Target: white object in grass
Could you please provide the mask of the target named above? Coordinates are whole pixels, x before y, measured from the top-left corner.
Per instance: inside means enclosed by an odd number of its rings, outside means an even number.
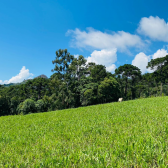
[[[118,101],[118,102],[122,102],[123,98],[119,98]]]

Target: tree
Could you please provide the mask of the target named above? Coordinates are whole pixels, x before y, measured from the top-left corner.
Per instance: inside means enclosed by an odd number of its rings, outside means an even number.
[[[22,102],[28,98],[29,98],[29,91],[26,86],[25,84],[21,84],[20,86],[19,84],[19,88],[18,93],[20,98]]]
[[[30,98],[35,98],[35,100],[37,100],[42,99],[42,98],[46,93],[47,89],[49,89],[49,79],[41,78],[36,78],[32,80],[33,81],[28,82],[25,84],[27,89],[29,89],[29,91],[31,94],[32,95],[28,97]]]
[[[44,112],[45,110],[44,101],[41,99],[39,100],[35,103],[35,105],[37,112]]]
[[[125,91],[124,95],[125,99],[127,97],[128,83],[129,79],[131,79],[131,83],[132,87],[131,85],[132,94],[132,98],[135,98],[135,88],[134,90],[135,83],[138,78],[141,78],[141,72],[139,68],[130,64],[126,64],[122,66],[120,66],[117,70],[116,68],[115,73],[117,76],[121,76],[122,80],[123,78],[125,82]]]
[[[56,71],[56,73],[60,74],[58,75],[60,79],[64,79],[70,77],[70,76],[69,72],[68,74],[69,68],[70,63],[74,60],[74,56],[73,55],[69,55],[71,54],[67,51],[67,49],[60,49],[56,51],[56,59],[51,62],[54,64],[56,64],[54,69],[52,69],[52,72]]]
[[[81,54],[78,58],[74,58],[74,59],[70,65],[69,70],[70,72],[71,70],[71,75],[75,78],[77,78],[78,82],[82,76],[86,74],[86,68],[85,66],[87,61]]]
[[[43,99],[42,99],[44,103],[44,111],[48,111],[49,110],[51,105],[51,101],[52,101],[50,97],[46,95],[44,95]]]
[[[98,83],[94,83],[91,81],[93,81],[91,77],[87,77],[90,78],[82,81],[84,82],[82,86],[81,84],[79,87],[80,95],[80,99],[81,105],[85,105],[84,106],[88,105],[97,104],[97,93]]]
[[[103,81],[106,76],[107,76],[106,67],[102,65],[94,65],[92,69],[91,67],[90,74],[90,76],[93,78],[94,82],[98,82]]]
[[[168,63],[168,55],[165,55],[167,56],[161,58],[151,59],[150,63],[149,61],[147,67],[148,68],[152,68],[150,69],[154,70],[154,75],[155,75],[157,80],[160,80],[161,84],[161,88],[160,95],[162,95],[162,85],[165,79],[165,76],[167,76],[166,73],[167,75]]]
[[[102,81],[101,82],[99,86],[98,87],[98,97],[100,102],[102,103],[114,101],[117,101],[120,96],[119,84],[118,84],[117,80],[111,77],[107,78],[106,78]]]
[[[10,105],[9,98],[5,97],[7,96],[1,96],[0,94],[0,116],[7,115],[11,114],[10,113]]]
[[[147,86],[148,96],[150,96],[151,95],[150,90],[150,88],[153,82],[153,74],[151,73],[147,73],[143,75],[142,78],[144,85],[146,82]]]
[[[10,101],[10,114],[13,114],[11,115],[17,114],[17,107],[20,103],[19,97],[15,96],[11,98]]]
[[[26,99],[24,102],[20,103],[17,109],[18,113],[27,114],[30,112],[34,113],[35,111],[36,113],[35,101],[34,101],[31,99]]]
[[[56,51],[56,58],[53,62],[53,64],[56,64],[54,69],[51,71],[56,71],[55,75],[52,75],[51,86],[53,88],[57,88],[57,90],[55,92],[56,96],[59,101],[59,104],[61,101],[61,106],[59,107],[65,108],[74,107],[74,98],[75,92],[74,94],[73,84],[76,79],[76,78],[80,79],[81,74],[83,67],[81,66],[85,65],[86,60],[85,60],[83,56],[79,56],[79,58],[74,59],[74,56],[70,54],[67,50],[68,49],[63,50],[59,49],[61,50]]]

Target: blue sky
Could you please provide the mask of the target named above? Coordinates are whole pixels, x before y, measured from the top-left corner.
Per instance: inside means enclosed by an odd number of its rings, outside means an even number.
[[[154,0],[132,0],[128,1],[122,0],[115,1],[105,0],[101,1],[95,0],[75,0],[71,1],[65,0],[31,0],[27,1],[19,0],[15,1],[11,0],[5,1],[1,0],[0,3],[0,83],[22,82],[24,79],[33,78],[39,75],[44,74],[49,77],[54,73],[50,70],[54,68],[54,66],[51,61],[55,59],[55,51],[59,49],[63,49],[67,48],[72,55],[83,55],[88,61],[93,61],[98,64],[102,64],[106,66],[107,70],[113,73],[115,69],[121,65],[128,64],[133,64],[141,69],[142,73],[151,72],[150,70],[146,69],[147,62],[153,58],[164,57],[168,52],[168,18],[167,11],[168,1],[162,0],[158,1]]]

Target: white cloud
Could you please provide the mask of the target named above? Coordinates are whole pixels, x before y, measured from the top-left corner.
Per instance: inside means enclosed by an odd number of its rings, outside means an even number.
[[[154,59],[164,57],[167,55],[168,55],[167,50],[163,49],[159,49],[158,51],[157,49],[157,52],[153,54],[152,59]]]
[[[117,50],[115,47],[114,49],[108,50],[109,49],[104,49],[99,51],[95,50],[92,52],[91,57],[90,55],[87,59],[87,63],[90,62],[95,62],[96,64],[100,64],[106,66],[107,71],[114,72],[114,71],[116,68],[116,66],[112,63],[115,63],[117,60]]]
[[[149,18],[145,17],[143,17],[140,21],[139,27],[138,28],[138,32],[147,36],[151,38],[152,39],[162,41],[168,42],[168,23],[165,22],[164,19],[160,19],[157,15],[156,17],[150,16]]]
[[[115,64],[111,64],[113,65],[107,67],[106,70],[110,72],[114,72],[116,68],[117,68]]]
[[[79,54],[74,54],[74,57],[77,58],[78,58]]]
[[[15,83],[21,82],[25,79],[30,78],[34,75],[31,73],[29,73],[29,69],[26,69],[26,67],[24,65],[20,71],[20,73],[8,80],[5,80],[4,83],[1,79],[0,82],[2,84],[4,84]]]
[[[137,54],[132,62],[132,66],[133,65],[137,67],[141,70],[142,74],[143,74],[148,71],[148,72],[152,71],[148,69],[145,67],[147,66],[149,61],[150,61],[150,56],[145,55],[143,52],[139,52],[141,53]]]
[[[87,31],[82,31],[77,28],[74,30],[69,30],[67,31],[67,35],[71,35],[73,39],[71,45],[74,47],[84,48],[87,47],[91,47],[95,49],[101,49],[99,50],[106,49],[116,48],[119,49],[121,51],[125,51],[129,50],[126,48],[131,47],[141,47],[144,45],[141,39],[138,35],[134,35],[123,31],[113,32],[110,34],[96,30],[92,28],[87,28]]]
[[[154,71],[153,70],[147,69],[146,66],[147,66],[149,61],[152,59],[160,58],[161,57],[166,57],[164,56],[168,55],[167,50],[163,49],[160,49],[158,50],[152,55],[147,56],[147,55],[142,52],[141,52],[135,56],[134,60],[132,61],[132,65],[136,66],[137,67],[141,70],[142,74],[148,72],[150,73]]]

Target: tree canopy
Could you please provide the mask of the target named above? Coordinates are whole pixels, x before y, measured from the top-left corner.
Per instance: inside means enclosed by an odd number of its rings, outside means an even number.
[[[81,55],[76,58],[69,53],[67,49],[60,49],[56,51],[56,56],[52,63],[54,64],[53,73],[48,80],[45,75],[41,75],[31,80],[25,80],[23,83],[15,85],[11,84],[5,85],[0,85],[0,116],[5,115],[13,115],[22,113],[23,114],[38,112],[44,112],[54,110],[64,109],[77,107],[117,101],[119,97],[123,97],[125,101],[128,100],[142,97],[159,96],[163,94],[168,95],[168,55],[164,57],[153,59],[148,63],[147,68],[151,68],[154,72],[150,73],[142,74],[139,68],[130,64],[127,64],[117,67],[114,74],[106,71],[106,67],[103,65],[98,65],[93,62],[87,63],[87,60]]]

